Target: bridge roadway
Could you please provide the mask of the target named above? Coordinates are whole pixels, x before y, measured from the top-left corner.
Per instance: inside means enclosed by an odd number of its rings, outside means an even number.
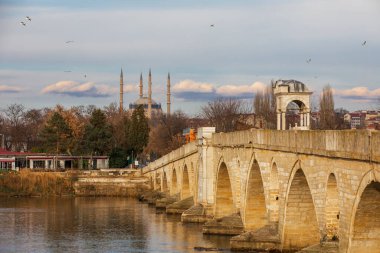
[[[204,233],[228,234],[237,235],[231,239],[231,248],[240,250],[257,249],[272,249],[307,252],[380,252],[380,132],[363,130],[351,131],[297,131],[251,130],[228,133],[213,133],[213,128],[199,128],[196,142],[189,143],[151,163],[143,169],[144,173],[151,178],[151,184],[154,189],[176,197],[177,206],[190,199],[192,207],[182,213],[183,222],[199,221],[204,223]]]

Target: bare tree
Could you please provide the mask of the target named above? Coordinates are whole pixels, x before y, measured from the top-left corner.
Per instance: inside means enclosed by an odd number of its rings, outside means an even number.
[[[31,109],[25,112],[24,118],[26,129],[25,129],[27,145],[28,146],[28,150],[33,150],[40,146],[41,146],[41,142],[38,137],[39,132],[41,131],[43,126],[46,119],[46,115],[44,114],[43,110],[35,109]]]
[[[239,119],[241,120],[242,115],[246,115],[249,111],[249,107],[245,101],[234,98],[217,98],[217,99],[209,103],[201,108],[201,112],[202,116],[208,120],[211,125],[216,127],[216,132],[230,132],[236,130],[236,125]]]
[[[336,125],[335,115],[334,108],[334,101],[333,96],[332,89],[330,85],[326,85],[323,89],[320,99],[320,128],[323,129],[335,129]]]
[[[149,143],[146,149],[145,148],[145,153],[158,157],[164,155],[177,148],[184,144],[182,137],[182,133],[183,129],[189,127],[189,120],[186,114],[179,110],[170,115],[168,118],[167,115],[158,115],[150,120],[150,127],[150,132]],[[156,157],[150,157],[153,159]]]
[[[255,96],[254,101],[254,109],[256,116],[256,117],[260,118],[264,120],[267,128],[271,129],[275,129],[276,127],[276,100],[274,96],[273,89],[273,82],[272,80],[272,84],[262,91],[258,91]]]
[[[19,151],[25,149],[26,142],[25,127],[24,117],[25,115],[25,107],[20,104],[11,104],[4,110],[5,118],[5,133],[7,141],[7,148],[12,149]]]

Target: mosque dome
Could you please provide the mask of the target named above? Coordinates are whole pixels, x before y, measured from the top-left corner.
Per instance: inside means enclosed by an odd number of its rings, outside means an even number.
[[[138,98],[134,103],[130,103],[129,105],[129,109],[136,109],[139,105],[143,105],[144,109],[148,109],[149,99],[148,97],[140,97],[142,98]],[[152,109],[161,109],[161,104],[159,104],[154,100],[152,98]]]

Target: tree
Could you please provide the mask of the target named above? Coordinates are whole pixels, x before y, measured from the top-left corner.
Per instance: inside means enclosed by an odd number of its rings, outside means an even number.
[[[202,116],[208,120],[211,125],[216,127],[216,132],[230,132],[236,130],[236,124],[241,117],[249,112],[248,105],[241,100],[234,98],[218,98],[213,101],[209,103],[201,108],[201,112]]]
[[[320,99],[320,128],[323,129],[335,129],[336,124],[335,119],[334,104],[333,93],[332,89],[330,85],[326,85],[323,89]]]
[[[67,153],[72,136],[72,131],[60,113],[54,112],[48,120],[45,125],[41,132],[40,136],[44,144],[43,145],[46,151],[57,154],[62,153]]]
[[[149,136],[149,141],[148,145],[144,151],[145,153],[150,155],[159,157],[168,153],[173,150],[178,148],[183,144],[181,136],[184,129],[189,127],[188,118],[182,111],[176,111],[168,117],[162,114],[151,120],[151,130]]]
[[[7,144],[8,148],[13,149],[17,151],[23,150],[26,148],[25,121],[24,123],[25,107],[20,104],[11,104],[4,110],[5,118],[5,129],[4,133],[6,137],[8,145]]]
[[[109,157],[109,166],[112,168],[123,168],[127,166],[128,164],[128,156],[125,149],[117,147],[116,147],[112,149],[112,150]]]
[[[124,111],[120,113],[118,104],[116,103],[111,103],[111,104],[105,107],[104,108],[105,113],[107,118],[107,120],[110,124],[112,128],[112,146],[115,148],[122,148],[126,149],[127,147],[126,132],[129,122],[128,114]]]
[[[344,129],[350,129],[350,123],[345,121],[344,118],[345,115],[349,113],[349,111],[348,111],[343,108],[339,108],[335,109],[335,129],[341,130]]]
[[[31,109],[26,112],[24,116],[25,127],[26,143],[27,141],[28,150],[36,151],[41,150],[42,143],[38,136],[39,133],[42,129],[43,128],[46,117],[42,110],[36,109]]]
[[[276,100],[274,96],[273,89],[273,85],[270,85],[265,90],[257,92],[254,99],[254,110],[257,118],[260,118],[264,120],[266,125],[266,128],[271,129],[276,129]],[[273,84],[273,80],[272,83]]]
[[[68,153],[71,155],[75,153],[75,154],[79,154],[83,153],[83,147],[81,141],[83,139],[85,128],[85,126],[88,122],[88,120],[83,112],[82,108],[78,107],[70,107],[72,108],[66,110],[63,106],[57,105],[55,109],[56,111],[60,113],[72,131],[72,136],[74,137],[70,139],[70,142],[68,146]]]
[[[88,124],[85,126],[84,143],[85,147],[83,148],[92,155],[108,155],[112,148],[111,144],[112,136],[111,130],[111,126],[107,123],[106,116],[101,109],[94,109]]]
[[[133,111],[129,125],[127,129],[127,134],[126,132],[128,147],[129,151],[133,152],[134,156],[141,153],[147,145],[149,140],[149,130],[148,119],[146,118],[144,109],[142,105],[140,105]]]

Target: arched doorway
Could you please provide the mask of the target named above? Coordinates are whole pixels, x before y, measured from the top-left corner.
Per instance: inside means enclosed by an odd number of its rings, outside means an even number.
[[[229,174],[225,163],[223,162],[220,166],[218,171],[217,180],[216,191],[215,214],[215,218],[218,218],[232,214],[235,210],[233,202],[233,198],[231,184]]]
[[[269,194],[269,218],[270,222],[278,222],[279,220],[279,213],[278,215],[279,209],[279,186],[278,175],[278,171],[276,163],[273,163],[270,175]]]
[[[191,196],[190,187],[189,175],[188,170],[186,165],[185,165],[183,170],[182,183],[181,199],[183,199],[187,198]]]
[[[295,174],[291,183],[287,198],[284,229],[284,235],[283,248],[287,250],[294,250],[301,249],[310,245],[319,243],[320,237],[316,215],[312,197],[308,183],[302,169],[298,169]]]
[[[339,207],[339,197],[337,185],[337,182],[334,174],[330,173],[327,183],[326,195],[325,214],[325,229],[326,235],[329,240],[338,240],[339,234],[339,214],[340,216]]]
[[[262,179],[260,169],[258,164],[256,160],[252,164],[249,174],[246,196],[246,201],[244,225],[246,230],[255,230],[259,228],[264,227],[268,222],[266,208],[265,197]]]
[[[356,210],[353,228],[350,251],[351,253],[368,252],[380,252],[380,186],[380,182],[371,182],[365,189],[361,195],[359,203]]]

